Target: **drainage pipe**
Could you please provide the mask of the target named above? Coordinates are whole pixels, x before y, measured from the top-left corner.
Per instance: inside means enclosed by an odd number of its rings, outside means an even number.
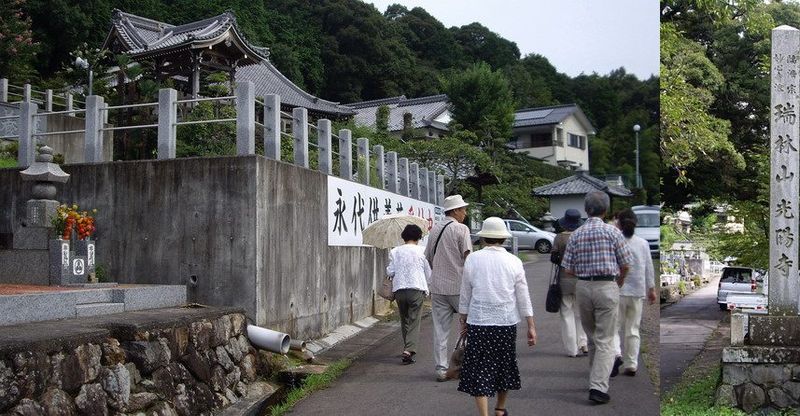
[[[290,346],[290,338],[288,334],[275,331],[265,328],[253,325],[247,325],[247,335],[252,344],[253,344],[260,348],[276,353],[284,354],[288,353]]]
[[[305,341],[292,339],[290,342],[289,346],[290,350],[301,351],[305,351],[306,347],[306,343]]]

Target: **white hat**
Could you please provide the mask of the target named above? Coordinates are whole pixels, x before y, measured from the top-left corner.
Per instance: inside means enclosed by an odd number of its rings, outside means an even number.
[[[485,238],[502,239],[509,238],[512,236],[508,230],[503,220],[498,217],[488,217],[483,222],[482,229],[477,234],[477,236]]]
[[[444,208],[443,206],[445,212],[459,208],[464,207],[470,205],[464,201],[461,195],[452,195],[445,198],[444,203]]]

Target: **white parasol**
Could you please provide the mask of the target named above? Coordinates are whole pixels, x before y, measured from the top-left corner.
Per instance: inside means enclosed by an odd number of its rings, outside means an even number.
[[[392,214],[384,216],[380,219],[372,223],[362,231],[362,240],[363,244],[369,245],[380,248],[391,248],[404,244],[401,234],[407,225],[412,224],[420,227],[424,237],[428,232],[428,220],[419,217],[403,214]]]

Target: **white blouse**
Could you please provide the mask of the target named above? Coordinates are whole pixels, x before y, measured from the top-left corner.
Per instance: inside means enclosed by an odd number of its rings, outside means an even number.
[[[424,255],[424,247],[413,244],[405,244],[392,249],[389,254],[389,263],[386,269],[387,276],[393,277],[393,292],[403,289],[416,289],[428,293],[428,280],[430,279],[431,269],[429,264]]]
[[[503,247],[489,247],[482,249],[468,256],[465,262],[459,305],[459,313],[467,315],[467,323],[472,325],[491,326],[505,326],[518,324],[521,317],[533,316],[533,312],[525,272],[520,259],[509,253]]]
[[[623,285],[620,290],[620,296],[642,297],[646,297],[646,290],[654,287],[654,268],[650,250],[649,243],[640,237],[634,235],[627,241],[633,255],[634,259],[626,276]]]

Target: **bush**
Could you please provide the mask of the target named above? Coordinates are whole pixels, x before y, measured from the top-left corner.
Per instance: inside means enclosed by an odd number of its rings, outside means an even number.
[[[688,291],[688,289],[685,281],[681,280],[683,281],[679,281],[677,285],[678,287],[678,291],[680,295],[685,295]]]
[[[691,279],[694,284],[695,287],[700,287],[702,283],[702,279],[701,276],[697,275],[696,275],[691,278]]]

